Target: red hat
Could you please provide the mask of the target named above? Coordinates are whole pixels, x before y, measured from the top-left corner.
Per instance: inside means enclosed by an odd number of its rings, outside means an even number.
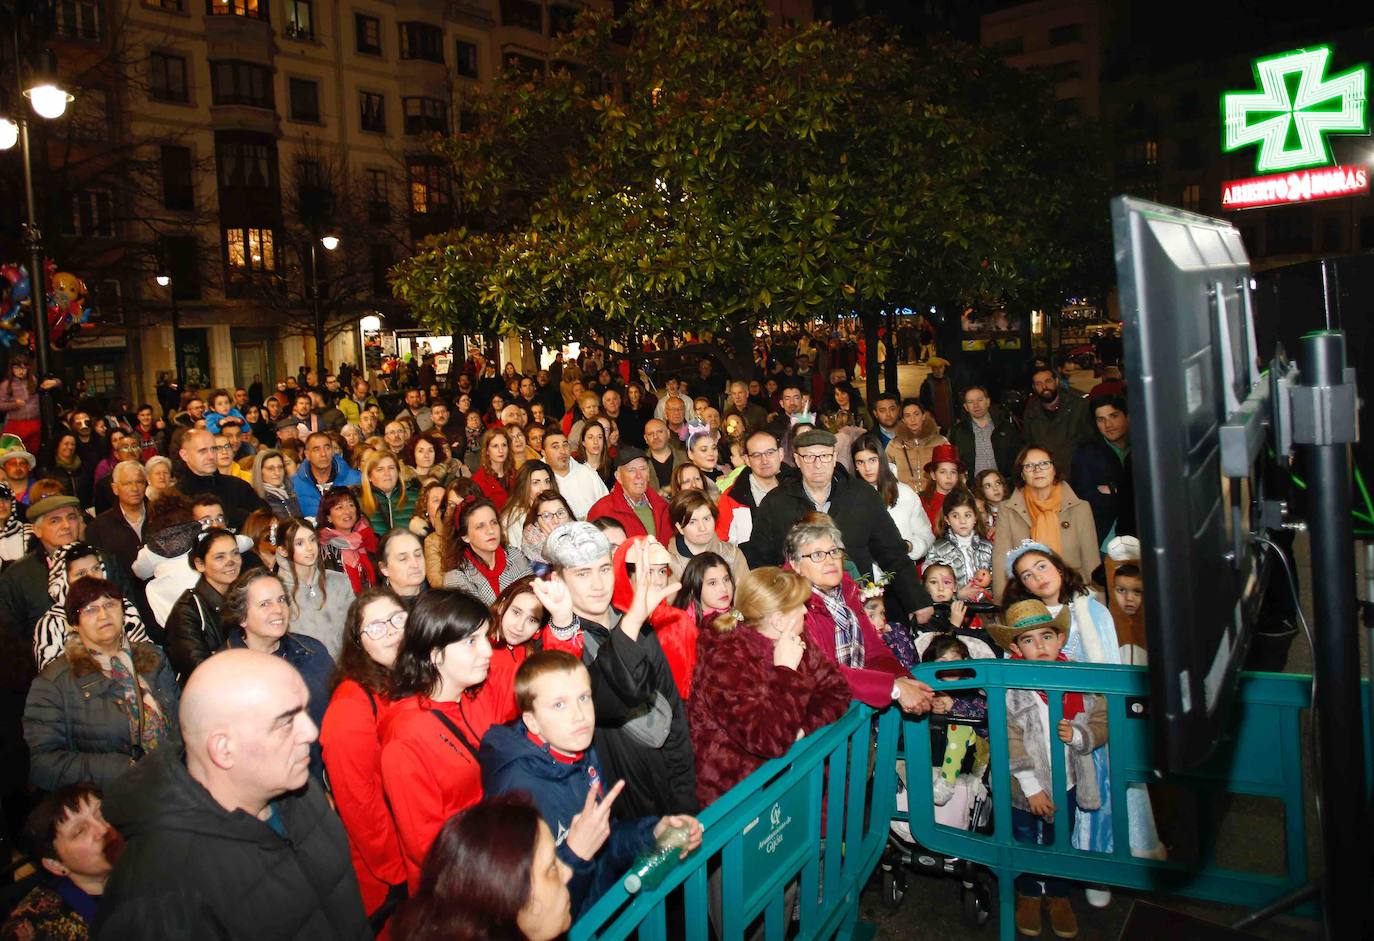
[[[944,463],[952,463],[956,465],[961,473],[966,473],[967,469],[961,459],[957,447],[951,444],[942,444],[933,448],[930,461],[925,464],[923,469],[927,474],[932,473],[937,464]]]

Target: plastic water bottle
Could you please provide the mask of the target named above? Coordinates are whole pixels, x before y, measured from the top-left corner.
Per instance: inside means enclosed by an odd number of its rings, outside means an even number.
[[[630,871],[622,883],[628,893],[635,894],[644,889],[651,890],[658,887],[679,861],[683,848],[687,845],[691,831],[689,827],[667,827],[658,838],[654,847],[641,853],[635,860]]]

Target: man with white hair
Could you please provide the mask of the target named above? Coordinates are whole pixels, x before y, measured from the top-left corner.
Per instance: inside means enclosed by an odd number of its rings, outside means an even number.
[[[308,695],[304,681],[288,663],[265,653],[243,649],[221,652],[203,663],[191,676],[181,697],[179,719],[185,749],[158,749],[107,790],[104,816],[125,838],[127,846],[108,881],[94,936],[104,941],[178,939],[253,939],[257,941],[371,939],[343,826],[309,771],[310,748],[319,732],[307,713]]]

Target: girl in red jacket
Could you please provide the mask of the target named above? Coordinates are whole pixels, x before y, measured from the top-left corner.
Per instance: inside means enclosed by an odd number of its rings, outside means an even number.
[[[489,610],[460,590],[434,589],[423,594],[412,610],[390,677],[390,690],[394,703],[383,720],[381,768],[384,791],[394,815],[411,894],[417,890],[422,862],[439,829],[451,816],[479,802],[483,794],[477,756],[480,740],[490,726],[504,721],[513,714],[513,691],[509,685],[487,681],[493,651],[487,636]]]
[[[393,591],[385,587],[370,588],[354,600],[346,617],[335,688],[319,732],[324,762],[333,798],[349,838],[350,852],[365,909],[377,929],[404,894],[406,872],[396,827],[382,789],[380,724],[392,707],[386,688],[407,621],[407,612]]]
[[[531,586],[537,576],[529,574],[509,584],[500,594],[492,606],[488,637],[493,653],[487,682],[499,681],[513,689],[513,678],[520,665],[531,655],[543,649],[542,631],[546,616],[544,608]],[[516,717],[513,697],[511,718]]]
[[[800,576],[773,566],[750,571],[737,588],[735,609],[719,616],[712,627],[701,629],[688,714],[697,773],[697,794],[704,808],[769,759],[784,755],[798,739],[843,716],[853,698],[848,683],[834,664],[819,652],[808,649],[803,634],[810,583]]]

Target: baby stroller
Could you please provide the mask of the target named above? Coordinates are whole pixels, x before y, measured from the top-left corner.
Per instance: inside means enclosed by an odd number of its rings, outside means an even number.
[[[996,906],[997,879],[986,868],[963,859],[930,852],[913,839],[910,828],[904,820],[894,819],[890,825],[885,848],[880,863],[883,902],[891,911],[899,908],[908,888],[908,880],[911,874],[957,879],[962,883],[961,902],[963,921],[970,927],[980,927],[987,923]],[[961,774],[953,794],[945,804],[935,807],[937,822],[977,832],[992,833],[992,806],[988,787],[988,770],[984,767],[977,777]],[[986,730],[986,722],[932,715],[928,718],[931,729],[943,731],[950,723]],[[908,809],[908,790],[899,779],[896,808],[902,812]]]

